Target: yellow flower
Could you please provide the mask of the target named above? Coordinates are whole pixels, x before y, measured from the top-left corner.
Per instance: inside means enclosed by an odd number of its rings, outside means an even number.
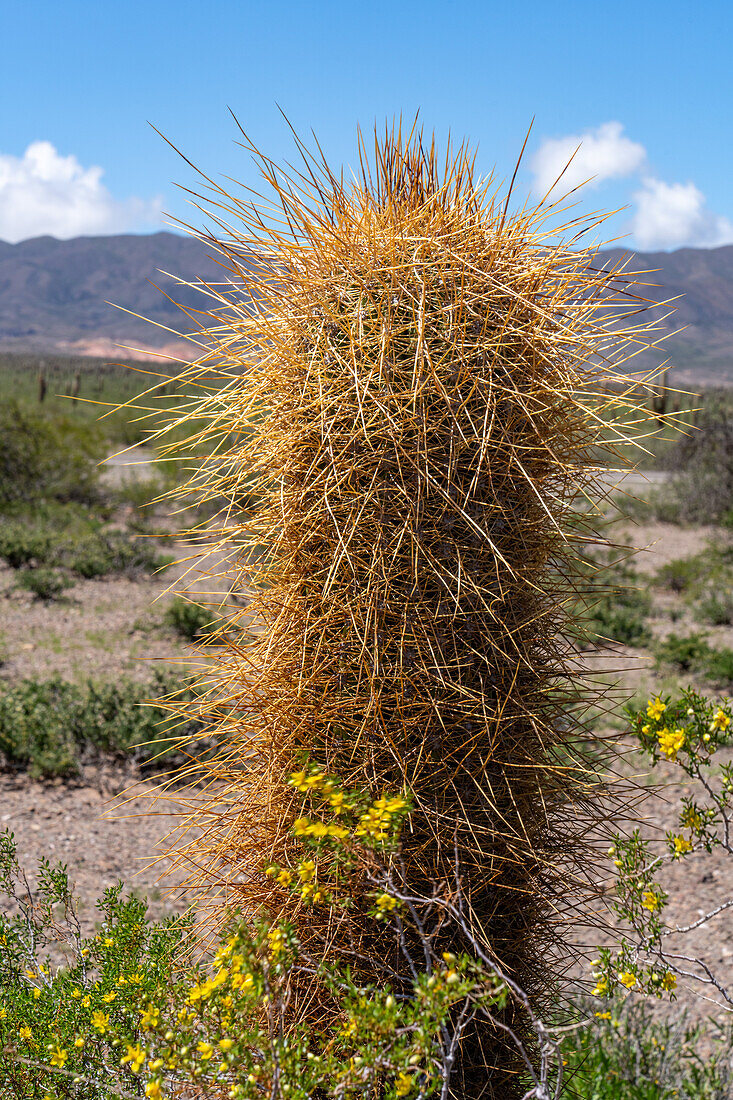
[[[665,727],[658,732],[658,739],[661,751],[671,760],[676,759],[677,754],[684,744],[686,732],[684,728],[679,728],[675,730],[670,730]]]
[[[275,961],[285,948],[285,935],[279,928],[275,927],[268,932],[268,939],[270,946],[270,956]]]
[[[251,974],[244,974],[238,973],[233,975],[231,982],[232,988],[237,989],[249,990],[253,985],[253,978]]]
[[[56,1066],[62,1069],[68,1059],[68,1052],[57,1045],[52,1054],[50,1062],[52,1066]]]
[[[74,1045],[76,1049],[82,1049],[85,1045],[85,1041],[80,1035],[74,1040]]]
[[[314,878],[316,866],[315,862],[311,859],[301,862],[298,866],[298,874],[303,882],[309,882]]]
[[[2,1019],[6,1019],[7,1017],[7,1010],[3,1008],[0,1008],[0,1020]]]
[[[613,1017],[610,1011],[605,1011],[603,1012],[595,1012],[594,1015],[597,1018],[605,1020],[609,1020]]]
[[[228,1038],[224,1038],[219,1041],[219,1046],[221,1050],[226,1052],[231,1049],[234,1044],[234,1040]]]
[[[627,988],[631,989],[636,985],[637,981],[636,975],[629,971],[624,971],[619,974],[619,981]]]
[[[689,805],[683,811],[680,818],[680,821],[683,826],[694,829],[698,829],[702,824],[702,818],[698,811]]]
[[[110,1003],[116,999],[117,994],[113,991],[106,993],[102,998],[105,1003]]]
[[[160,1024],[160,1011],[157,1006],[151,1005],[144,1010],[141,1016],[140,1025],[143,1029],[154,1029]]]
[[[284,869],[278,873],[276,880],[279,885],[286,887],[290,885],[293,877],[291,871]]]
[[[32,1037],[32,1033],[31,1029],[27,1026],[22,1026],[19,1030],[19,1034],[22,1039],[26,1040],[30,1040]]]
[[[90,1003],[91,1003],[89,995],[85,995],[82,1000],[82,1003],[81,1001],[83,1007],[90,1007]]]
[[[330,796],[329,803],[334,813],[338,814],[342,812],[344,808],[344,791],[336,791]]]
[[[103,942],[105,947],[109,947],[113,946],[114,942],[114,938],[106,937]]]
[[[665,991],[675,991],[677,984],[677,977],[671,972],[667,972],[662,979],[661,986]]]
[[[646,891],[642,896],[642,907],[643,907],[651,912],[654,912],[659,909],[661,902],[660,896],[655,891]]]
[[[106,1014],[100,1010],[95,1010],[92,1014],[91,1022],[95,1029],[101,1033],[99,1034],[105,1034],[109,1026],[109,1014]]]
[[[189,1004],[194,1004],[201,1000],[205,1000],[209,998],[214,988],[214,986],[211,980],[206,980],[205,982],[197,984],[190,989],[187,999]]]
[[[73,999],[77,999],[81,998],[82,994],[79,988],[74,988],[72,991],[71,995]]]
[[[213,1055],[215,1049],[208,1042],[200,1041],[197,1045],[197,1049],[200,1054],[203,1061],[209,1061]]]
[[[135,1074],[139,1073],[144,1063],[146,1056],[146,1050],[139,1045],[128,1045],[126,1053],[121,1060],[122,1065],[129,1063],[131,1071]]]
[[[40,999],[41,994],[41,990],[37,987],[36,986],[33,990],[33,998],[37,1000]]]
[[[674,854],[677,856],[690,852],[693,848],[692,842],[680,835],[676,835],[672,837],[674,849]]]
[[[710,724],[710,729],[725,731],[730,726],[731,718],[720,708],[718,708]]]
[[[385,893],[381,893],[376,899],[376,904],[377,908],[380,913],[385,913],[393,910],[398,904],[397,899]]]
[[[397,1077],[396,1082],[396,1095],[400,1097],[406,1096],[411,1090],[413,1086],[413,1076],[400,1072]]]
[[[608,990],[608,983],[607,978],[604,977],[599,979],[595,987],[592,991],[592,996],[603,996],[607,994]]]
[[[649,700],[646,711],[648,717],[654,720],[658,720],[667,709],[666,704],[662,702],[658,695],[654,700]]]
[[[300,817],[294,822],[292,830],[294,835],[299,836],[305,835],[309,827],[310,823],[308,818]]]
[[[156,1081],[151,1081],[146,1085],[145,1094],[147,1100],[162,1100],[163,1096],[161,1089],[160,1083]]]

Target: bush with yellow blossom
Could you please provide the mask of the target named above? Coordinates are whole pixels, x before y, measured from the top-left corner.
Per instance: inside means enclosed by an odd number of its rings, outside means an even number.
[[[164,1100],[195,1086],[197,1096],[245,1100],[266,1095],[277,1100],[307,1100],[317,1095],[339,1098],[362,1092],[386,1098],[425,1098],[446,1088],[462,1031],[477,1015],[489,1020],[513,999],[525,1004],[523,992],[480,949],[458,955],[437,951],[435,929],[462,918],[460,884],[425,895],[411,889],[401,871],[400,834],[412,808],[407,794],[370,795],[346,787],[312,763],[290,776],[292,785],[318,805],[318,817],[303,813],[291,829],[302,855],[292,867],[267,865],[262,871],[305,905],[350,906],[353,881],[361,883],[372,917],[391,926],[411,962],[412,988],[393,986],[386,967],[383,982],[364,985],[353,979],[349,966],[309,957],[287,921],[264,913],[246,922],[232,913],[217,949],[192,962],[193,928],[184,918],[146,922],[144,903],[109,889],[100,904],[102,930],[90,939],[81,935],[74,898],[64,869],[42,865],[38,893],[32,893],[18,864],[12,836],[6,833],[1,845],[3,886],[15,915],[0,918],[3,949],[0,965],[0,1069],[6,1097],[16,1100],[99,1100],[129,1097]],[[318,984],[331,1008],[318,1018],[292,1012],[292,1000],[303,977]],[[563,1072],[552,1031],[536,1020],[537,1036],[544,1043],[541,1071],[545,1077]],[[542,1095],[543,1081],[528,1062],[528,1096]]]
[[[613,906],[624,930],[617,949],[602,949],[594,965],[593,996],[607,998],[621,990],[674,998],[681,980],[703,983],[709,996],[728,1011],[733,1011],[733,990],[720,975],[713,974],[705,961],[680,952],[679,943],[671,939],[702,927],[733,904],[733,898],[724,894],[706,911],[695,910],[687,922],[670,921],[666,912],[670,898],[663,886],[665,867],[682,860],[698,860],[720,849],[733,857],[732,811],[733,807],[733,763],[725,752],[733,742],[733,708],[729,699],[712,700],[689,688],[676,698],[652,696],[642,708],[629,710],[630,728],[641,749],[654,766],[665,760],[678,769],[688,792],[681,797],[676,826],[654,841],[636,829],[629,835],[616,835],[609,851],[615,871],[616,888]]]

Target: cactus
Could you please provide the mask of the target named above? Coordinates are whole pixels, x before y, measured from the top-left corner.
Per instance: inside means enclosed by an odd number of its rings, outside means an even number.
[[[662,430],[666,426],[670,392],[668,386],[669,369],[667,368],[662,372],[660,380],[651,389],[651,394],[650,398],[652,410],[655,414],[658,427]]]
[[[401,855],[416,890],[459,878],[471,927],[537,1007],[556,996],[563,952],[563,916],[592,896],[589,834],[605,812],[592,733],[582,716],[595,690],[578,669],[567,622],[582,577],[581,546],[594,538],[595,509],[584,504],[603,492],[592,451],[624,437],[617,410],[628,407],[633,385],[607,366],[610,354],[643,341],[643,327],[609,329],[618,273],[596,270],[575,235],[563,245],[544,205],[514,214],[492,181],[475,177],[471,152],[462,146],[440,161],[434,145],[392,129],[377,137],[371,158],[362,143],[360,175],[349,184],[306,153],[304,175],[287,177],[260,156],[262,170],[280,205],[279,219],[218,191],[215,202],[240,220],[223,241],[210,237],[232,279],[209,290],[215,299],[204,340],[210,348],[186,374],[204,393],[178,421],[203,417],[207,460],[182,491],[228,502],[211,527],[225,553],[232,592],[252,596],[240,615],[242,637],[218,650],[205,704],[224,746],[216,760],[203,765],[212,781],[184,821],[197,837],[178,859],[192,858],[191,883],[218,903],[289,913],[314,954],[349,949],[366,980],[379,980],[379,958],[401,965],[393,938],[356,904],[342,913],[299,906],[261,872],[265,862],[298,859],[291,828],[302,804],[286,777],[308,755],[345,782],[373,791],[408,789],[415,805]],[[472,1098],[522,1095],[517,1066],[500,1035],[477,1028],[467,1031],[458,1059],[455,1094]],[[452,931],[441,946],[460,950],[460,935]],[[629,314],[627,284],[617,310]]]

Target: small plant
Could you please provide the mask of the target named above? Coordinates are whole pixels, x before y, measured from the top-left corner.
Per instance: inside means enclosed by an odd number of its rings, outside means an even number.
[[[12,569],[19,569],[24,566],[45,563],[48,557],[51,541],[49,532],[32,527],[17,521],[5,520],[0,528],[0,556]]]
[[[679,809],[678,821],[658,843],[642,836],[640,830],[615,836],[609,852],[616,872],[616,894],[612,905],[625,930],[616,949],[602,948],[594,965],[594,996],[606,999],[625,989],[657,997],[675,997],[679,979],[700,983],[706,994],[731,1012],[733,1008],[733,991],[725,976],[716,976],[707,963],[674,944],[674,937],[704,926],[733,903],[726,895],[706,911],[695,910],[688,921],[670,922],[667,916],[669,897],[664,878],[665,867],[678,861],[697,860],[716,851],[733,858],[733,838],[729,829],[733,802],[733,762],[719,757],[733,741],[733,708],[729,699],[713,701],[688,688],[677,699],[650,697],[644,709],[629,709],[631,732],[653,766],[664,760],[674,765],[686,778],[686,791]]]
[[[49,499],[63,501],[96,501],[99,476],[98,464],[104,453],[104,439],[98,426],[78,423],[74,418],[58,414],[53,416],[30,411],[13,399],[0,403],[0,508],[13,503]]]
[[[164,620],[174,631],[187,640],[192,641],[204,637],[215,629],[215,625],[211,620],[211,614],[203,606],[183,597],[176,596],[165,611]]]
[[[707,570],[708,564],[701,560],[701,556],[697,555],[692,557],[676,559],[666,563],[657,571],[656,578],[657,584],[676,593],[685,593],[695,586]]]
[[[730,1033],[723,1033],[712,1045],[702,1028],[691,1026],[683,1012],[672,1021],[657,1020],[647,1003],[626,999],[612,1001],[604,1011],[596,1012],[593,1025],[570,1032],[562,1051],[568,1081],[567,1096],[591,1100],[729,1100],[731,1084],[731,1054],[733,1047]]]
[[[700,408],[694,414],[691,426],[669,454],[667,462],[672,474],[670,489],[679,502],[681,517],[684,521],[707,523],[728,523],[733,506],[733,403],[729,391],[715,390],[705,395]]]
[[[11,912],[0,917],[0,1070],[9,1100],[40,1100],[45,1094],[105,1100],[127,1095],[159,1100],[189,1093],[244,1100],[375,1095],[390,1100],[447,1095],[455,1069],[455,1051],[468,1022],[477,1014],[491,1025],[512,999],[527,999],[468,932],[471,953],[436,952],[436,926],[465,921],[460,890],[422,892],[405,881],[399,836],[412,807],[408,797],[386,793],[376,800],[359,789],[346,787],[311,761],[289,779],[315,814],[295,820],[291,838],[300,855],[293,864],[267,864],[260,872],[274,899],[290,895],[309,913],[327,908],[338,924],[340,912],[355,905],[369,912],[388,937],[398,936],[411,967],[411,985],[397,984],[387,960],[379,983],[358,982],[351,966],[313,960],[288,921],[257,916],[245,925],[231,914],[221,944],[201,966],[186,958],[184,937],[191,929],[183,919],[147,924],[143,901],[121,898],[120,887],[108,890],[99,905],[103,925],[95,937],[83,938],[66,869],[42,863],[35,897],[18,863],[12,834],[0,836],[0,884],[11,903]],[[546,1083],[562,1080],[558,1035],[538,1020],[533,1022],[542,1044],[540,1077],[525,1059],[526,1097],[547,1096]],[[297,993],[319,996],[324,1011],[305,1020],[293,1020],[289,1005]]]
[[[116,574],[131,575],[161,571],[171,564],[172,558],[159,553],[149,539],[141,538],[132,539],[124,532],[97,532],[59,549],[59,559],[72,571],[83,578],[90,579]]]
[[[673,633],[657,645],[656,653],[658,665],[669,664],[680,671],[692,674],[713,685],[727,687],[733,684],[733,649],[724,646],[712,647],[704,635],[697,633],[685,635],[677,635]]]
[[[36,568],[25,568],[19,571],[16,578],[16,586],[31,593],[39,600],[50,602],[58,599],[73,583],[69,578],[60,571],[56,569],[40,566]]]
[[[150,684],[122,683],[79,686],[58,679],[44,680],[27,679],[0,691],[0,754],[6,767],[27,769],[33,777],[68,776],[78,772],[81,761],[95,754],[114,754],[130,758],[143,767],[174,767],[184,759],[175,752],[180,737],[194,737],[203,752],[211,745],[205,740],[203,723],[192,721],[182,724],[172,717],[164,704],[148,705],[150,698],[169,695],[178,685],[171,675],[158,674]],[[177,699],[185,699],[188,693],[177,691]]]
[[[649,646],[652,635],[646,622],[652,607],[649,593],[642,586],[637,572],[627,560],[613,561],[605,557],[588,557],[586,565],[589,591],[583,595],[577,606],[577,618],[573,625],[574,636],[583,649],[594,648],[608,643],[639,647]]]
[[[702,621],[714,626],[728,625],[733,624],[733,593],[726,590],[721,591],[716,589],[707,593],[697,604],[697,614]]]

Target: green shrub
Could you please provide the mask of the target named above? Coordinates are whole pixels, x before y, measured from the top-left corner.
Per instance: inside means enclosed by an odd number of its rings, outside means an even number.
[[[177,595],[167,608],[164,616],[165,622],[184,638],[191,641],[210,633],[214,628],[211,618],[210,612],[200,605]]]
[[[657,645],[657,656],[658,662],[669,664],[682,672],[690,672],[700,667],[710,653],[710,648],[704,635],[696,633],[685,635],[678,635],[673,633]]]
[[[18,521],[4,521],[0,527],[0,556],[12,569],[18,569],[26,565],[33,563],[39,564],[47,561],[51,543],[50,533],[36,527],[30,526]]]
[[[46,415],[31,412],[17,402],[10,400],[0,404],[0,507],[19,501],[54,499],[62,501],[91,501],[96,499],[99,476],[98,462],[103,458],[105,449],[104,437],[98,427],[86,423],[82,424],[63,414]]]
[[[132,575],[143,572],[150,573],[166,568],[174,560],[169,556],[161,555],[149,538],[132,538],[124,532],[94,532],[67,545],[60,545],[56,557],[68,568],[79,576],[89,579],[116,574]]]
[[[651,599],[647,591],[640,586],[640,577],[628,561],[615,562],[605,558],[589,556],[587,560],[586,574],[588,581],[588,591],[577,604],[577,620],[576,639],[582,648],[590,648],[610,642],[629,646],[644,647],[651,643],[651,633],[646,622],[651,610]]]
[[[25,568],[19,571],[16,578],[16,586],[32,593],[37,599],[48,602],[58,599],[65,590],[71,586],[73,582],[59,570],[42,566],[34,568]]]
[[[173,560],[170,556],[161,554],[152,539],[132,536],[122,530],[105,530],[102,516],[78,504],[46,502],[30,509],[13,507],[0,532],[0,555],[13,569],[32,564],[61,568],[87,579],[119,574],[132,576],[164,569]]]
[[[687,592],[694,587],[707,572],[710,563],[706,562],[703,555],[696,555],[691,557],[676,559],[664,564],[656,573],[656,583],[677,593]]]
[[[179,724],[161,705],[146,705],[146,701],[173,692],[178,685],[172,676],[158,673],[148,685],[126,682],[79,687],[58,678],[47,680],[27,679],[0,692],[0,753],[8,766],[26,769],[34,776],[71,775],[78,771],[81,760],[94,753],[114,753],[129,757],[142,766],[150,767],[160,757],[166,767],[173,767],[184,759],[175,751],[179,736],[194,737],[204,750],[203,725],[191,720]]]
[[[732,1041],[728,1032],[706,1052],[703,1043],[703,1030],[689,1024],[684,1013],[677,1013],[674,1020],[659,1020],[645,1003],[628,1001],[613,1004],[608,1012],[600,1014],[592,1026],[574,1032],[563,1050],[568,1096],[586,1100],[726,1100],[730,1097]]]
[[[656,655],[658,664],[669,664],[681,672],[693,674],[715,686],[726,687],[733,684],[733,650],[728,647],[711,647],[704,635],[696,633],[685,635],[671,634],[657,646]]]
[[[710,684],[730,690],[733,686],[733,650],[729,647],[716,647],[711,649],[704,662],[703,667],[705,678]]]
[[[681,520],[705,523],[727,522],[733,508],[733,398],[728,390],[714,390],[704,395],[701,406],[693,416],[692,424],[685,436],[681,436],[668,456],[667,464],[673,474],[667,491],[679,502]]]
[[[716,590],[709,592],[699,602],[696,609],[699,618],[703,621],[715,626],[733,624],[733,593],[725,590],[721,591]]]

